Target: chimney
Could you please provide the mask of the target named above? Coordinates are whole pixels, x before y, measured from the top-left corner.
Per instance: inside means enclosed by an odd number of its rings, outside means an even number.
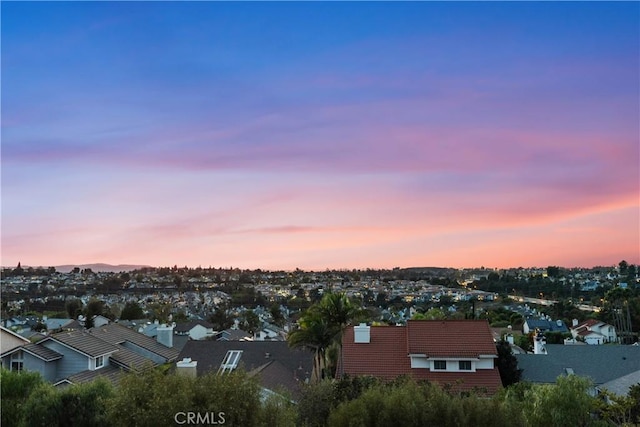
[[[575,319],[575,317],[572,321],[572,327],[574,328],[579,325],[578,319]]]
[[[157,329],[157,336],[156,338],[158,343],[162,344],[165,346],[170,348],[173,347],[173,334],[174,324],[169,325],[163,324],[159,326],[158,325]]]
[[[194,377],[198,376],[197,375],[197,361],[194,361],[190,358],[184,358],[183,360],[176,363],[176,374]]]
[[[512,334],[507,334],[506,336],[505,334],[505,339],[509,344],[514,345],[514,338]]]
[[[365,323],[360,323],[360,326],[354,326],[354,343],[370,343],[370,327]]]
[[[543,334],[540,330],[537,330],[534,339],[534,354],[547,354],[546,345],[546,340]]]

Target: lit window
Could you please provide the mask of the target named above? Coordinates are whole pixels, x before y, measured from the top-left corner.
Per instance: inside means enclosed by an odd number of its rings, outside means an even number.
[[[95,358],[95,368],[98,369],[104,366],[105,362],[105,360],[104,356],[100,356]]]
[[[442,360],[435,360],[434,363],[434,370],[446,370],[447,368],[447,366],[446,361]]]
[[[471,370],[472,368],[472,366],[471,361],[459,361],[459,370]]]

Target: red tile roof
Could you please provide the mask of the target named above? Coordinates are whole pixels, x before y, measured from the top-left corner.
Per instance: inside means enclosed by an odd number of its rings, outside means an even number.
[[[439,372],[424,368],[411,368],[410,354],[425,354],[429,357],[453,357],[468,358],[483,355],[498,355],[488,323],[484,321],[409,321],[407,327],[389,326],[371,326],[370,331],[370,343],[354,343],[354,327],[347,328],[343,336],[342,355],[339,362],[338,375],[347,374],[351,376],[362,375],[370,375],[386,380],[392,380],[401,375],[409,375],[417,380],[427,380],[444,385],[448,384],[455,391],[485,390],[491,395],[502,387],[498,369],[478,369],[474,372]]]
[[[587,319],[574,327],[571,329],[576,330],[590,328],[598,324],[603,324],[604,326],[604,322],[594,319]]]
[[[439,321],[409,320],[407,324],[408,352],[412,354],[425,354],[429,357],[477,357],[481,355],[498,355],[491,330],[487,321],[467,320],[443,320]]]

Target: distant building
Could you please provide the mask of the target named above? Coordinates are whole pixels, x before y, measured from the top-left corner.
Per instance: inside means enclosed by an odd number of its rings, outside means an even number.
[[[597,345],[612,342],[617,342],[617,336],[615,327],[611,325],[601,321],[593,319],[589,319],[581,323],[579,323],[575,318],[571,329],[571,333],[574,339],[582,338],[587,344]]]
[[[549,319],[539,319],[530,317],[525,320],[523,327],[523,333],[526,334],[538,330],[542,332],[555,332],[568,333],[569,331],[567,327],[562,320],[558,320],[554,321]]]
[[[211,338],[215,336],[215,332],[211,323],[201,320],[196,320],[187,322],[177,323],[173,332],[177,335],[184,335],[188,337],[193,340],[201,340]]]

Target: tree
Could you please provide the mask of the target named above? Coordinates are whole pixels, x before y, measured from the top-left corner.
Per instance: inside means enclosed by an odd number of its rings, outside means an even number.
[[[619,271],[620,275],[625,275],[627,272],[628,264],[626,260],[622,260],[618,265],[619,265]]]
[[[558,277],[560,274],[560,268],[557,266],[548,266],[547,269],[547,273],[548,277]]]
[[[546,384],[538,385],[525,392],[524,407],[525,417],[530,425],[559,427],[570,426],[583,426],[589,424],[591,417],[591,411],[596,408],[596,400],[587,393],[592,386],[591,380],[574,375],[557,377],[556,384]]]
[[[519,382],[522,374],[522,370],[518,369],[517,358],[512,353],[510,344],[502,339],[496,344],[498,354],[497,365],[503,386],[506,387],[512,384]]]
[[[260,329],[261,323],[259,316],[252,310],[246,310],[243,315],[244,319],[243,326],[244,329],[251,334],[255,333]]]
[[[81,300],[76,298],[68,299],[65,305],[65,309],[70,319],[77,319],[79,314],[80,315],[82,311],[83,305]]]
[[[99,315],[104,315],[104,305],[103,301],[93,298],[87,304],[85,311],[86,320],[85,321],[85,328],[89,329],[93,327],[93,317]]]
[[[171,304],[167,303],[161,303],[157,302],[152,304],[149,306],[151,313],[152,320],[157,320],[161,323],[165,323],[169,321],[169,316],[171,313],[172,308]]]
[[[418,383],[409,379],[400,379],[390,383],[374,385],[368,388],[359,396],[338,406],[330,413],[328,425],[335,426],[388,426],[392,425],[417,426],[512,426],[523,425],[521,411],[503,404],[500,400],[483,398],[473,395],[462,395],[449,393],[435,383]]]
[[[30,372],[10,371],[3,368],[0,372],[0,395],[2,396],[1,425],[6,426],[19,426],[24,416],[24,404],[32,392],[45,382],[38,372]]]
[[[126,303],[122,311],[120,316],[120,320],[130,320],[141,319],[144,317],[144,313],[142,309],[138,303],[134,301],[131,301]]]
[[[320,313],[313,311],[308,311],[299,321],[300,327],[289,334],[288,339],[289,345],[294,348],[303,347],[308,347],[314,351],[314,366],[312,378],[312,382],[318,382],[325,376],[326,358],[326,350],[334,341],[339,329],[336,324],[331,324]]]
[[[29,426],[92,427],[110,426],[107,420],[107,403],[113,393],[112,385],[105,379],[98,379],[89,383],[71,385],[59,391],[50,384],[42,384],[32,392],[25,403],[24,424]]]
[[[185,419],[175,419],[177,413],[191,412],[209,414],[217,420],[219,424],[238,426],[258,426],[262,418],[277,419],[273,414],[265,415],[260,400],[260,389],[255,378],[251,378],[242,370],[219,376],[215,372],[199,377],[190,377],[172,374],[165,374],[158,369],[153,369],[140,373],[126,373],[119,383],[118,392],[110,402],[108,410],[110,424],[116,427],[123,426],[150,427],[173,425]],[[220,416],[225,419],[221,422]]]
[[[306,346],[315,350],[314,363],[314,380],[318,381],[329,374],[327,370],[327,350],[332,344],[337,343],[338,354],[340,354],[342,333],[350,321],[364,312],[354,305],[344,293],[330,293],[325,294],[320,301],[309,308],[301,318],[299,322],[300,328],[289,334],[289,344],[293,347]]]
[[[432,308],[423,313],[416,313],[410,320],[441,320],[446,319],[446,314],[439,308]]]
[[[227,314],[227,306],[221,303],[217,308],[209,317],[209,322],[213,325],[213,329],[217,331],[221,331],[225,330],[229,328],[233,325],[233,318]]]
[[[280,309],[280,305],[278,304],[273,304],[270,308],[270,312],[272,316],[274,324],[281,327],[283,326],[285,320],[281,310]]]

